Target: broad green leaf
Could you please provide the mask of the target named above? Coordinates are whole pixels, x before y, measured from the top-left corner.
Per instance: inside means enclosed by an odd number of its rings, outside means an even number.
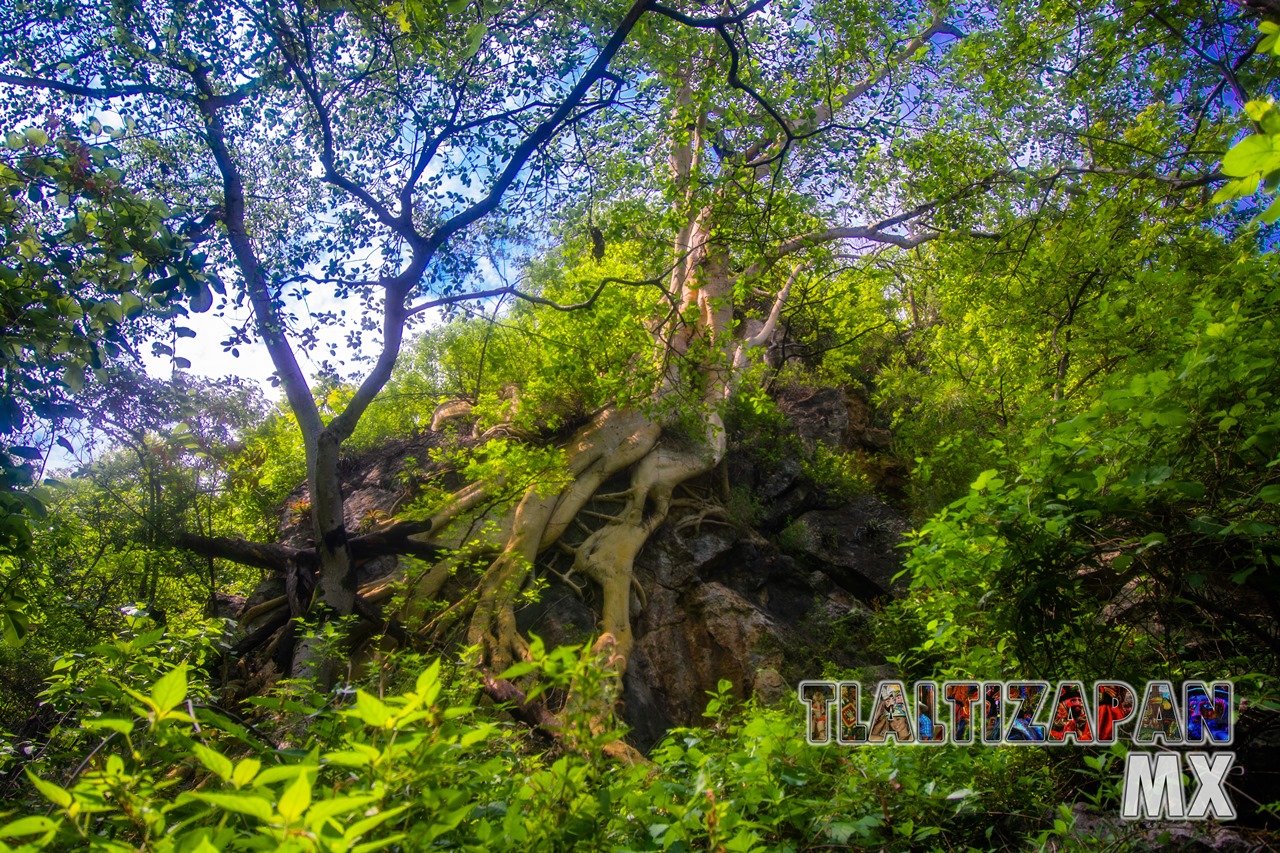
[[[994,469],[989,469],[982,472],[974,482],[969,487],[976,491],[981,491],[991,488],[998,488],[1004,484],[1004,481],[998,477],[998,470]]]
[[[241,760],[237,763],[231,778],[232,783],[237,787],[242,787],[252,782],[258,773],[262,763],[256,759],[250,758],[246,758]]]
[[[134,726],[134,720],[116,717],[99,717],[95,718],[87,718],[82,721],[83,727],[89,730],[98,730],[103,729],[127,735],[133,732]]]
[[[1280,217],[1280,198],[1276,198],[1263,212],[1259,214],[1258,218],[1265,223],[1272,224],[1276,222]]]
[[[358,767],[367,766],[372,763],[373,758],[366,754],[352,750],[325,753],[323,757],[325,763],[345,767]]]
[[[277,809],[286,822],[292,824],[298,820],[310,805],[312,797],[311,782],[306,774],[301,774],[286,789],[280,798]]]
[[[48,832],[56,830],[60,824],[45,816],[27,816],[0,827],[0,838],[14,838]]]
[[[72,804],[72,794],[54,783],[41,779],[28,767],[26,771],[29,778],[42,795],[57,806],[65,808]]]
[[[398,807],[378,812],[353,823],[344,831],[344,839],[351,841],[358,839],[366,833],[377,827],[408,809],[407,804]]]
[[[303,775],[316,773],[319,769],[318,765],[302,764],[287,764],[270,767],[258,773],[253,781],[255,788],[273,784],[280,781],[293,780]]]
[[[1245,138],[1238,143],[1224,156],[1221,168],[1223,173],[1232,177],[1242,177],[1258,173],[1266,173],[1280,167],[1280,153],[1276,150],[1271,136],[1259,134]]]
[[[391,709],[382,701],[365,691],[357,691],[355,714],[367,724],[371,726],[381,728],[387,726],[393,716]]]
[[[12,596],[0,604],[0,631],[6,644],[15,647],[22,644],[29,630],[30,621],[25,608],[25,601],[16,596]]]
[[[157,710],[162,713],[172,710],[186,698],[188,688],[187,671],[187,666],[182,664],[160,678],[153,687],[151,693],[151,698]]]
[[[383,850],[397,845],[409,836],[403,833],[398,833],[385,838],[356,845],[350,849],[350,853],[375,853],[375,851]]]
[[[240,793],[205,793],[197,792],[191,795],[195,798],[218,808],[256,818],[265,823],[270,821],[273,816],[273,811],[270,804],[265,798],[255,794],[246,792]]]
[[[144,308],[142,300],[136,295],[130,292],[121,293],[120,299],[124,317],[132,318],[141,314]]]
[[[1245,104],[1245,110],[1249,117],[1259,124],[1264,134],[1274,135],[1280,132],[1280,113],[1273,101],[1251,101]]]
[[[230,760],[215,750],[198,743],[192,746],[193,753],[205,767],[225,781],[231,778],[233,771],[233,766]]]
[[[307,811],[307,823],[314,831],[318,831],[323,824],[332,818],[358,809],[362,809],[380,800],[377,796],[369,795],[338,797],[314,802]]]

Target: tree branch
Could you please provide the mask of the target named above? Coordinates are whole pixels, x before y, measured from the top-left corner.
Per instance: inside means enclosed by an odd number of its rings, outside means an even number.
[[[318,564],[317,552],[311,548],[300,548],[273,543],[260,543],[232,537],[214,537],[180,532],[174,542],[177,547],[199,554],[258,568],[283,572],[294,565],[313,570]],[[354,560],[369,560],[384,556],[410,555],[430,559],[437,559],[444,553],[438,546],[409,538],[429,533],[433,527],[430,522],[405,521],[394,524],[383,530],[352,538],[347,542]]]
[[[26,77],[0,73],[0,83],[25,88],[62,92],[70,95],[107,100],[150,94],[191,99],[191,95],[171,92],[160,87],[148,84],[134,84],[118,86],[98,87],[83,86],[50,79]]]
[[[177,547],[203,555],[226,560],[243,565],[275,571],[283,571],[292,565],[314,566],[316,562],[314,551],[272,543],[257,543],[238,538],[214,537],[185,533],[179,533],[175,541]]]
[[[706,29],[718,29],[723,27],[740,23],[765,8],[772,0],[757,0],[741,12],[733,15],[725,15],[707,18],[691,16],[656,2],[651,7],[652,11],[690,27]]]
[[[205,122],[205,138],[223,181],[223,222],[226,227],[233,254],[240,269],[253,309],[256,325],[284,387],[290,406],[296,415],[302,429],[313,438],[321,431],[323,425],[309,386],[289,342],[262,275],[261,268],[246,228],[244,185],[225,138],[226,131],[219,112],[212,101],[214,95],[205,68],[198,67],[189,72],[203,97],[196,104]]]
[[[743,342],[743,348],[755,348],[767,343],[775,329],[781,314],[782,309],[787,301],[792,287],[798,278],[807,268],[808,264],[800,264],[792,272],[784,286],[777,295],[769,315],[760,331]]]
[[[372,196],[373,195],[337,170],[331,113],[315,83],[307,76],[290,42],[297,38],[282,22],[275,25],[266,24],[265,28],[271,35],[291,72],[304,91],[315,112],[321,136],[322,147],[320,158],[326,181],[340,188],[359,201],[385,226],[411,242],[418,242],[421,238],[412,228],[411,219],[403,221],[392,214],[389,208]]]
[[[631,280],[614,277],[606,277],[601,280],[589,298],[578,303],[562,304],[540,296],[519,291],[514,285],[480,291],[461,293],[442,297],[414,306],[407,311],[407,316],[413,316],[433,308],[479,299],[485,299],[502,296],[510,296],[520,300],[547,307],[563,312],[568,312],[590,308],[597,300],[607,285],[612,283],[633,286],[644,286],[649,285],[661,287],[660,279]]]
[[[595,60],[558,108],[535,128],[514,150],[509,161],[484,198],[454,216],[435,229],[428,241],[428,254],[432,255],[455,234],[492,212],[497,207],[505,193],[534,152],[552,138],[594,84],[606,74],[609,65],[643,15],[653,6],[653,0],[636,0]]]
[[[825,101],[817,106],[812,117],[804,123],[783,123],[787,133],[784,139],[771,142],[767,146],[775,150],[769,155],[764,143],[756,143],[743,154],[744,167],[758,169],[777,160],[795,139],[814,135],[842,109],[877,85],[927,43],[933,36],[943,32],[959,35],[958,31],[944,22],[944,12],[939,10],[929,27],[922,33],[910,39],[904,47],[872,75],[852,87],[842,96],[833,102]]]

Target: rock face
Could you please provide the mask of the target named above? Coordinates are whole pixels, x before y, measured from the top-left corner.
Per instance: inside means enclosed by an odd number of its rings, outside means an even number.
[[[766,702],[789,702],[800,679],[822,677],[819,660],[844,668],[875,667],[877,661],[866,652],[864,631],[870,618],[869,601],[884,594],[877,584],[854,569],[832,565],[804,552],[790,554],[755,532],[704,523],[702,530],[677,531],[678,519],[672,519],[646,545],[636,562],[636,576],[648,599],[644,605],[633,599],[633,629],[637,638],[624,685],[623,717],[632,730],[629,739],[642,750],[654,744],[672,727],[698,724],[709,697],[721,680],[730,680],[739,699],[754,695]],[[566,585],[556,582],[520,614],[520,629],[534,631],[550,645],[588,641],[597,627],[590,599],[580,600]],[[892,562],[894,537],[886,533],[876,545],[863,544],[868,555],[881,548],[870,562],[876,573],[884,572]],[[876,512],[889,515],[892,511],[877,502]]]
[[[801,679],[822,677],[814,662],[822,659],[847,668],[872,664],[860,645],[858,633],[868,614],[854,596],[834,582],[826,573],[786,554],[770,542],[724,530],[687,537],[668,529],[650,541],[637,566],[637,578],[648,591],[648,605],[634,622],[637,641],[625,683],[624,716],[633,729],[632,738],[642,749],[652,744],[671,727],[699,723],[708,698],[723,678],[733,683],[733,693],[742,698],[752,694],[767,702],[787,701]]]
[[[673,727],[699,724],[709,696],[721,680],[730,680],[739,699],[754,695],[767,702],[790,702],[800,679],[823,677],[822,663],[845,668],[876,668],[877,660],[866,651],[866,632],[872,603],[903,589],[892,577],[901,569],[900,541],[909,524],[884,500],[869,494],[834,500],[805,474],[805,457],[822,444],[841,453],[860,448],[866,421],[850,417],[851,397],[839,389],[786,392],[780,402],[798,441],[770,442],[771,453],[752,453],[748,436],[735,442],[726,459],[727,483],[715,483],[716,474],[690,485],[695,493],[714,495],[726,511],[696,520],[699,510],[675,511],[642,549],[635,564],[636,576],[647,600],[632,599],[635,646],[624,683],[623,718],[631,728],[630,742],[645,750]],[[581,600],[567,585],[555,581],[539,600],[519,614],[519,628],[537,633],[549,644],[589,642],[597,619],[590,595]]]
[[[901,567],[901,557],[892,549],[908,529],[907,521],[876,497],[859,496],[836,509],[817,509],[806,512],[779,534],[788,545],[824,566],[835,581],[855,593],[868,598],[905,592],[902,579],[894,580]]]
[[[1104,812],[1077,802],[1072,808],[1071,838],[1076,839],[1090,839],[1095,845],[1100,840],[1110,843],[1110,849],[1137,849],[1179,851],[1186,853],[1253,853],[1271,848],[1257,839],[1250,838],[1247,832],[1210,822],[1123,821],[1113,813]],[[1069,848],[1061,841],[1054,840],[1045,849],[1053,851]]]

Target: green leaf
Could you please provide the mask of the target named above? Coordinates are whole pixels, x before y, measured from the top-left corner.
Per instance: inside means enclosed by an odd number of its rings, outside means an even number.
[[[126,735],[131,734],[134,728],[134,720],[112,717],[101,717],[97,718],[88,718],[82,721],[82,727],[91,730],[100,730],[104,729]]]
[[[256,759],[250,758],[245,758],[238,762],[231,777],[232,783],[237,787],[242,787],[253,781],[261,766],[261,762]]]
[[[324,754],[324,760],[326,764],[344,767],[358,767],[367,766],[373,762],[373,756],[352,750],[348,751],[337,751]]]
[[[281,796],[277,806],[277,810],[287,823],[291,824],[297,821],[308,808],[312,800],[311,782],[306,774],[300,774]]]
[[[995,469],[989,469],[982,472],[975,481],[971,483],[970,488],[976,491],[982,491],[988,488],[998,488],[1004,484],[1004,481],[997,476],[999,472]]]
[[[186,697],[188,687],[187,672],[187,664],[182,664],[158,680],[153,687],[151,693],[151,698],[158,712],[163,713],[171,710],[183,701]]]
[[[293,780],[300,776],[317,772],[319,768],[317,765],[286,764],[271,767],[261,771],[253,780],[255,787],[270,785],[283,780]]]
[[[393,714],[390,708],[380,700],[363,690],[357,691],[355,714],[367,724],[371,726],[381,728],[385,726],[392,720]]]
[[[349,842],[359,838],[366,833],[409,808],[406,804],[398,807],[373,814],[351,824],[344,833],[343,838]]]
[[[1273,145],[1273,139],[1270,135],[1257,134],[1245,138],[1231,148],[1223,158],[1221,169],[1224,174],[1233,177],[1242,177],[1259,173],[1266,173],[1280,167],[1280,154]]]
[[[123,313],[125,317],[132,318],[139,315],[143,312],[144,306],[143,301],[136,295],[130,292],[126,292],[120,295],[121,304]]]
[[[1206,490],[1203,484],[1193,481],[1170,481],[1168,485],[1192,500],[1200,500],[1204,498],[1206,494]]]
[[[482,23],[477,22],[470,25],[467,31],[467,44],[462,53],[464,58],[469,58],[477,53],[488,30],[486,26]]]
[[[0,827],[0,838],[13,838],[55,831],[59,828],[60,824],[45,816],[27,816]]]
[[[258,795],[250,793],[197,793],[192,795],[197,799],[224,810],[253,817],[265,823],[272,819],[273,813],[269,802],[264,798]]]
[[[521,661],[512,665],[499,674],[498,679],[511,680],[536,671],[539,667],[538,663],[531,661]]]
[[[0,605],[0,631],[6,644],[12,647],[21,645],[29,631],[30,621],[24,607],[26,602],[18,596],[12,596]]]
[[[397,833],[387,837],[357,845],[351,848],[350,853],[372,853],[397,845],[408,836],[404,833]]]
[[[193,752],[203,765],[224,781],[230,780],[233,772],[233,766],[230,760],[218,752],[202,744],[197,743],[192,746]]]
[[[53,783],[40,778],[28,767],[26,771],[28,776],[39,792],[47,799],[59,807],[65,808],[71,805],[72,799],[70,792]]]
[[[1274,224],[1280,217],[1280,198],[1276,198],[1262,213],[1258,214],[1258,219],[1267,224]]]
[[[1258,493],[1258,498],[1263,501],[1271,504],[1280,505],[1280,485],[1274,484],[1262,487]]]
[[[370,795],[339,797],[315,802],[307,812],[308,823],[314,831],[318,831],[321,825],[336,816],[360,809],[378,801],[378,797]]]

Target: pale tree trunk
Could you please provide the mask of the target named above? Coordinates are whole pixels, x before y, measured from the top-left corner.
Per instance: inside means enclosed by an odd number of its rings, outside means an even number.
[[[570,524],[609,478],[629,469],[629,488],[608,498],[623,503],[610,519],[574,548],[572,570],[596,583],[602,594],[600,630],[610,651],[609,663],[620,678],[635,647],[630,615],[635,561],[642,547],[668,516],[677,487],[716,468],[724,457],[727,440],[721,411],[736,376],[747,366],[745,348],[767,343],[791,286],[784,288],[762,333],[749,341],[735,342],[732,336],[734,278],[726,250],[716,242],[710,207],[696,208],[696,181],[705,144],[706,114],[689,115],[691,69],[678,81],[671,155],[672,182],[683,190],[676,207],[686,220],[674,239],[670,293],[678,295],[676,311],[653,327],[656,355],[663,367],[651,400],[654,411],[665,411],[666,398],[685,392],[694,381],[701,432],[695,436],[663,437],[669,424],[633,409],[607,408],[576,434],[568,448],[571,485],[549,498],[530,489],[514,512],[510,537],[471,594],[437,621],[437,628],[448,628],[463,611],[472,610],[466,640],[483,648],[486,664],[499,670],[528,652],[515,626],[514,607],[517,595],[529,579],[540,552],[558,542]],[[680,365],[693,353],[698,358],[696,376],[680,373]]]
[[[707,113],[693,110],[693,79],[707,64],[695,56],[674,79],[669,177],[677,191],[675,206],[684,223],[673,238],[669,292],[675,300],[668,315],[651,325],[660,372],[649,410],[661,412],[693,396],[701,423],[701,435],[676,437],[663,432],[673,425],[631,409],[607,408],[578,432],[567,447],[572,483],[553,497],[529,490],[511,516],[509,536],[473,591],[432,623],[443,634],[469,613],[466,641],[481,648],[485,664],[498,670],[527,655],[527,645],[516,629],[514,606],[541,552],[556,543],[591,499],[621,500],[623,506],[572,550],[572,569],[601,588],[602,602],[599,629],[611,653],[607,662],[621,678],[634,646],[630,615],[635,560],[647,540],[668,517],[677,487],[716,468],[723,460],[727,445],[722,408],[749,363],[748,350],[766,345],[777,328],[783,307],[805,265],[797,264],[776,297],[765,323],[755,335],[737,341],[733,336],[733,294],[739,278],[750,283],[765,269],[755,264],[735,275],[727,246],[718,239],[714,208],[729,201],[732,185],[707,201],[699,200],[699,182],[707,140]],[[743,157],[749,179],[768,180],[771,163],[792,137],[808,133],[878,83],[928,41],[943,26],[940,14],[927,31],[916,37],[837,102],[821,104],[807,121],[787,127],[788,138],[758,146]],[[871,239],[899,245],[919,243],[928,237],[906,238],[892,232],[900,220],[889,220],[877,226],[832,229],[787,240],[775,246],[768,263],[819,244],[844,239]],[[596,493],[610,477],[629,470],[628,489],[605,497]],[[437,576],[421,591],[434,593],[440,588]]]

